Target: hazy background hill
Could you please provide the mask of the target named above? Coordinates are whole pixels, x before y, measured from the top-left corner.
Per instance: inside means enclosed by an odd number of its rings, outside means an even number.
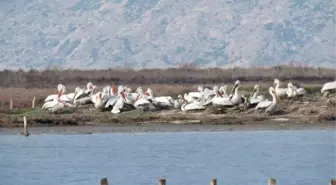
[[[335,0],[191,0],[47,0],[0,0],[0,69],[11,68],[52,68],[56,67],[67,68],[110,68],[114,67],[153,68],[174,67],[190,61],[198,66],[211,67],[225,67],[238,66],[243,67],[276,65],[293,61],[302,61],[309,66],[330,67],[335,67]]]

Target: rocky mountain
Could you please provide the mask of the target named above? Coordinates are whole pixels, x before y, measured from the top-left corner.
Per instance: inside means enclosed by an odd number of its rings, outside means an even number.
[[[336,39],[335,28],[335,0],[185,0],[35,0],[0,0],[0,69],[10,68],[14,69],[45,68],[116,68],[120,67],[143,68],[155,68],[174,67],[187,63],[192,63],[201,67],[232,67],[269,66],[288,63],[294,61],[301,61],[310,66],[335,67],[335,43]]]

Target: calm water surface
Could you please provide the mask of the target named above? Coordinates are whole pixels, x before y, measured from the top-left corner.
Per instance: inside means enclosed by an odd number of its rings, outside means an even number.
[[[148,184],[156,185],[159,178],[166,178],[168,185],[188,184],[197,185],[208,185],[211,178],[218,178],[218,185],[237,185],[241,184],[260,185],[266,185],[268,177],[275,177],[279,185],[326,185],[329,179],[335,176],[335,130],[298,130],[294,131],[253,131],[219,132],[175,133],[155,133],[133,134],[125,133],[111,134],[77,135],[34,135],[27,138],[16,135],[6,135],[0,136],[0,184],[35,185],[98,185],[99,178],[107,176],[112,185],[129,185]]]

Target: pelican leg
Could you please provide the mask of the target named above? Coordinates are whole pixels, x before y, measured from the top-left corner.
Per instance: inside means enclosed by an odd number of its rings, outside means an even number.
[[[323,98],[327,98],[329,94],[329,91],[325,91],[323,94]]]

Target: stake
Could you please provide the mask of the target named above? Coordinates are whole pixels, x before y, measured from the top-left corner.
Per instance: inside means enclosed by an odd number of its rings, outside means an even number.
[[[104,178],[100,180],[100,185],[108,185],[108,181],[107,178]]]
[[[213,179],[210,181],[210,185],[217,185],[217,179]]]
[[[29,134],[27,126],[27,120],[26,116],[23,117],[24,127],[24,136],[27,136],[25,137],[29,136]]]
[[[14,109],[13,108],[13,101],[11,97],[10,99],[10,110]]]
[[[270,178],[268,181],[268,185],[276,185],[276,180],[274,178]]]
[[[164,179],[160,179],[158,185],[166,185],[166,180]]]
[[[32,101],[32,107],[34,110],[35,106],[35,96]]]

